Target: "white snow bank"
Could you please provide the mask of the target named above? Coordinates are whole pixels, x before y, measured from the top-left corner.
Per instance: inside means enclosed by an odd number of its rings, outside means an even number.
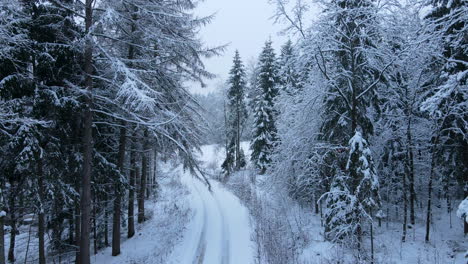
[[[458,207],[457,214],[458,217],[463,219],[463,217],[468,224],[468,197],[462,201]]]

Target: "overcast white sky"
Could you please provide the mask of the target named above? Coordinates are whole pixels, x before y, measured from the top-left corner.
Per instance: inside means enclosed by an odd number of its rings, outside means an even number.
[[[202,30],[200,34],[206,45],[210,47],[230,43],[224,55],[214,58],[205,61],[207,70],[219,76],[218,79],[207,81],[208,87],[202,89],[199,84],[191,84],[191,90],[196,93],[207,93],[217,88],[219,83],[226,80],[232,64],[232,60],[235,50],[238,49],[245,65],[253,58],[256,58],[264,45],[265,41],[271,37],[278,54],[278,49],[287,40],[284,36],[279,36],[278,33],[283,27],[275,23],[271,18],[274,12],[274,6],[269,4],[267,0],[206,0],[198,6],[196,14],[199,16],[204,16],[215,13],[217,14],[213,22]]]

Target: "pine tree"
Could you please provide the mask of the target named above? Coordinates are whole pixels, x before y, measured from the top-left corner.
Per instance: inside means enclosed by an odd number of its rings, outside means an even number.
[[[266,171],[267,166],[271,163],[271,154],[277,138],[276,133],[276,127],[275,122],[277,114],[274,104],[275,99],[278,94],[278,73],[276,57],[271,41],[267,41],[263,50],[259,58],[259,71],[256,90],[257,88],[259,95],[255,98],[254,105],[254,124],[253,139],[251,143],[252,154],[251,159],[262,174]]]
[[[279,59],[279,70],[278,68],[279,83],[281,87],[280,90],[290,94],[293,94],[297,92],[297,90],[301,88],[300,75],[297,71],[296,66],[296,56],[294,52],[293,44],[291,40],[288,40],[281,48],[281,53]]]
[[[247,118],[247,111],[245,101],[246,77],[245,70],[238,51],[236,50],[233,62],[233,66],[230,72],[230,77],[228,82],[229,86],[227,94],[228,100],[227,111],[228,111],[227,115],[228,119],[227,122],[228,142],[227,156],[222,166],[225,173],[228,174],[233,170],[239,170],[245,163],[242,151],[240,144],[244,125]]]

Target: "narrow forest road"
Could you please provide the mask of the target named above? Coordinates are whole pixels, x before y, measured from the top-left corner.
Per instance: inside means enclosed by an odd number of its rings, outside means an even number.
[[[245,264],[254,263],[254,244],[251,240],[251,232],[250,219],[248,211],[240,202],[236,196],[227,190],[214,180],[210,180],[212,191],[210,192],[207,186],[197,179],[192,176],[188,172],[184,172],[182,176],[182,181],[189,189],[191,193],[190,205],[194,213],[193,218],[188,225],[181,243],[175,248],[169,263],[192,264],[236,264],[240,263]]]

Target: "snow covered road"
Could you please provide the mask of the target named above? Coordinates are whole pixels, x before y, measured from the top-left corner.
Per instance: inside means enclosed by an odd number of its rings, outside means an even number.
[[[208,190],[207,186],[186,172],[182,176],[182,182],[188,187],[191,192],[191,206],[194,213],[193,218],[187,227],[182,242],[175,248],[169,263],[178,264],[245,264],[254,263],[254,244],[251,240],[251,232],[249,215],[248,211],[240,202],[237,197],[221,186],[218,182],[211,180],[212,192]]]

